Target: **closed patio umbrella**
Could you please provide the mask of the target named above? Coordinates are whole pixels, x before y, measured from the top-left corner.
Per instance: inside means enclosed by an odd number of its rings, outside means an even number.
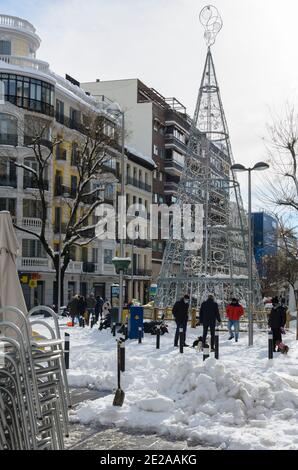
[[[26,316],[28,313],[19,278],[16,265],[16,258],[18,253],[19,247],[12,221],[11,214],[5,211],[0,213],[0,308],[8,306],[16,307],[22,311]],[[0,321],[8,321],[13,323],[22,328],[23,323],[21,318],[17,314],[8,311],[7,313],[0,313]],[[5,331],[0,330],[0,334],[4,334],[7,336],[15,336],[12,331],[5,327]]]

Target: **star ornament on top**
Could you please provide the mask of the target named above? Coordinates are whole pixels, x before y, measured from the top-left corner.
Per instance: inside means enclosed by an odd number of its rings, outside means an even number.
[[[200,13],[200,21],[203,26],[205,30],[204,36],[207,46],[210,47],[214,44],[217,36],[221,29],[222,29],[223,23],[222,19],[216,7],[212,5],[208,5],[203,8]]]

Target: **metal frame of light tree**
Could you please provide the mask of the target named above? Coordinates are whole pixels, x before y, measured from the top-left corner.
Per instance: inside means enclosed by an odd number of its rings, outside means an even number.
[[[191,127],[184,168],[180,182],[177,197],[177,205],[202,203],[205,212],[203,232],[204,232],[204,242],[201,250],[187,252],[184,248],[185,240],[174,240],[172,227],[170,238],[167,242],[157,288],[156,306],[172,306],[175,301],[186,292],[199,303],[207,292],[213,292],[218,300],[228,301],[231,295],[236,296],[247,303],[249,287],[248,268],[248,222],[243,206],[239,185],[231,168],[234,162],[229,137],[228,129],[219,90],[211,49],[216,37],[211,40],[207,39],[208,50],[194,115]],[[239,219],[239,226],[232,226],[230,206],[231,192],[234,196]],[[254,267],[254,295],[255,305],[261,306],[261,295],[256,271]],[[218,32],[218,15],[216,21]]]

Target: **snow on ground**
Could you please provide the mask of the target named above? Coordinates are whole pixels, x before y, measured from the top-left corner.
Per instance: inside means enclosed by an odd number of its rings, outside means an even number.
[[[189,439],[225,449],[298,449],[298,344],[293,333],[288,332],[284,339],[290,348],[287,356],[275,352],[273,362],[267,359],[267,334],[256,331],[252,348],[247,347],[247,333],[241,333],[239,342],[228,341],[228,333],[220,332],[220,361],[211,357],[203,363],[202,354],[191,348],[185,348],[183,356],[173,345],[174,324],[170,324],[170,334],[161,337],[161,350],[155,350],[155,337],[147,334],[140,346],[136,340],[126,342],[126,371],[122,376],[122,386],[126,395],[123,408],[113,407],[114,392],[94,401],[84,402],[71,413],[71,421],[86,424],[98,424],[153,431],[163,435],[169,434],[177,438]],[[116,342],[109,330],[100,332],[96,329],[82,328],[62,328],[62,333],[67,330],[71,335],[71,369],[69,373],[69,386],[95,388],[103,391],[116,389]],[[188,330],[187,343],[191,345],[194,339],[201,334],[201,328]]]

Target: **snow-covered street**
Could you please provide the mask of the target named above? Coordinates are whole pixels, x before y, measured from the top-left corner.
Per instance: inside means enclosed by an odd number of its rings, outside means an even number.
[[[102,398],[82,403],[70,414],[71,421],[83,424],[115,425],[119,428],[156,432],[160,435],[166,435],[224,449],[298,449],[298,346],[293,333],[288,332],[284,341],[291,347],[287,356],[275,352],[273,361],[267,360],[267,333],[255,332],[254,347],[247,348],[247,333],[241,333],[239,344],[228,340],[228,333],[220,333],[220,361],[215,360],[213,356],[203,363],[202,353],[190,348],[185,348],[183,356],[173,345],[174,325],[170,324],[170,334],[161,337],[161,350],[155,350],[155,336],[146,335],[142,344],[128,340],[126,344],[126,371],[122,376],[122,387],[126,394],[123,408],[116,408],[112,406],[116,381],[116,342],[109,330],[100,332],[96,329],[61,327],[62,333],[67,330],[71,335],[71,347],[69,381],[71,387],[85,387],[112,392]],[[191,345],[193,341],[202,332],[200,327],[195,330],[188,329],[187,343]]]

